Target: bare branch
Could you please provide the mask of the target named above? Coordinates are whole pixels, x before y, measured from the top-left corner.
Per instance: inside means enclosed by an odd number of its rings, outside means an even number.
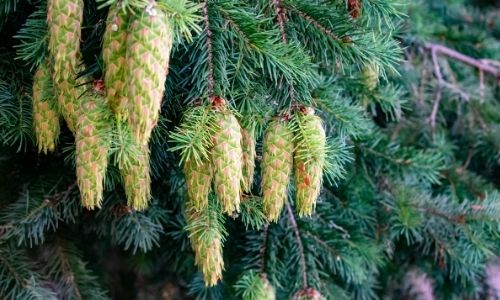
[[[291,207],[289,202],[286,202],[286,207],[288,212],[290,223],[294,232],[299,250],[300,258],[300,263],[302,268],[303,274],[302,272],[303,286],[304,288],[308,287],[307,272],[307,267],[304,252],[304,250],[299,230]]]
[[[479,60],[463,54],[447,47],[442,45],[431,43],[427,43],[423,46],[428,50],[432,52],[430,53],[442,54],[449,57],[474,67],[483,72],[491,75],[495,77],[496,79],[500,79],[500,70],[491,65],[493,63],[488,63],[483,60]]]
[[[207,54],[208,70],[208,91],[209,97],[213,96],[214,82],[214,75],[213,77],[214,70],[213,61],[212,38],[212,32],[210,29],[210,25],[209,21],[208,12],[207,1],[202,1],[202,12],[205,25],[206,37],[206,43],[208,55]]]

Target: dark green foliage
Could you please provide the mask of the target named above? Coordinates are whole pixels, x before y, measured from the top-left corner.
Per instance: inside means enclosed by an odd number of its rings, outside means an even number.
[[[67,128],[62,128],[58,149],[50,155],[37,154],[32,125],[31,95],[32,73],[47,56],[46,0],[0,0],[0,235],[0,299],[135,299],[155,288],[164,296],[174,285],[186,299],[251,299],[263,294],[264,278],[276,289],[276,299],[289,299],[299,291],[313,287],[327,299],[419,299],[414,274],[422,274],[436,299],[483,299],[495,288],[488,285],[485,269],[493,257],[500,255],[500,90],[498,73],[483,71],[442,53],[432,54],[433,44],[443,45],[498,69],[500,58],[500,10],[492,1],[429,1],[361,0],[361,16],[354,20],[349,14],[344,0],[212,1],[195,4],[182,0],[161,0],[161,6],[178,17],[172,18],[175,39],[160,119],[149,144],[150,150],[153,200],[147,210],[138,213],[127,206],[116,162],[130,144],[126,137],[114,136],[102,210],[90,211],[81,208],[74,167],[74,140]],[[288,201],[277,223],[268,224],[262,211],[260,167],[262,155],[262,133],[273,116],[302,106],[312,106],[323,121],[328,141],[325,177],[315,213],[309,218],[299,218],[295,208],[294,183],[290,181]],[[241,214],[227,217],[214,213],[188,225],[184,215],[186,190],[181,162],[190,159],[200,160],[209,157],[215,126],[209,96],[224,97],[244,127],[257,129],[256,175],[252,194],[242,195]],[[116,0],[86,0],[81,49],[86,67],[82,74],[98,80],[102,77],[101,45],[107,6]],[[208,289],[196,265],[187,230],[193,231],[203,228],[203,237],[224,236],[224,281]],[[379,71],[377,82],[367,83],[366,67]],[[146,5],[147,0],[126,0],[128,10]],[[301,142],[316,148],[306,132]],[[284,17],[281,29],[277,11]],[[207,16],[201,12],[206,3]],[[206,17],[211,34],[207,34]]]

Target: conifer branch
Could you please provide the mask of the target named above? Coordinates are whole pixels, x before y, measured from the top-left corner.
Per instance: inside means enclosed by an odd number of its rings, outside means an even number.
[[[210,23],[208,13],[208,6],[206,0],[202,2],[202,13],[205,26],[206,40],[207,53],[208,73],[208,95],[209,97],[213,96],[214,84],[214,70],[213,57],[212,36],[212,32],[210,28]]]
[[[294,11],[301,17],[307,21],[320,31],[333,40],[341,42],[343,42],[343,40],[341,39],[336,35],[329,29],[324,26],[319,22],[304,12],[294,8],[293,11]],[[350,41],[349,40],[346,36],[346,41]]]
[[[288,39],[286,33],[285,27],[286,19],[286,11],[281,5],[281,0],[273,0],[273,5],[275,9],[276,19],[277,20],[281,36],[282,41],[285,45],[286,44],[288,43]],[[295,90],[293,84],[294,83],[290,83],[289,88],[290,103],[290,107],[293,107],[295,104]]]
[[[294,233],[299,250],[300,260],[300,264],[302,268],[302,272],[303,288],[307,288],[308,286],[307,271],[307,267],[305,258],[304,249],[301,238],[297,223],[290,204],[287,200],[286,205],[290,223],[294,232]]]

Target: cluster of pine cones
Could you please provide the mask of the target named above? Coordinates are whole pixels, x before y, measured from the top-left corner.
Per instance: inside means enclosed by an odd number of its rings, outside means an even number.
[[[101,206],[105,177],[111,148],[115,147],[117,161],[129,206],[137,210],[146,209],[150,196],[150,173],[148,142],[158,119],[167,74],[173,34],[166,14],[153,4],[133,12],[128,11],[118,5],[110,7],[103,41],[104,81],[93,81],[84,77],[78,78],[77,74],[83,69],[79,47],[83,14],[83,0],[48,0],[49,56],[39,67],[34,77],[33,90],[33,105],[35,132],[39,151],[46,153],[55,149],[60,129],[61,115],[75,136],[77,180],[83,206],[91,210]],[[299,215],[305,216],[313,214],[320,190],[325,160],[326,136],[321,120],[309,107],[297,107],[291,112],[277,116],[270,123],[265,133],[262,161],[262,183],[263,211],[270,222],[277,222],[288,196],[290,179],[293,173],[295,177],[295,202]],[[217,130],[213,133],[209,157],[185,160],[183,164],[188,194],[185,213],[188,225],[207,215],[212,186],[223,213],[233,216],[240,211],[241,194],[252,192],[256,156],[255,143],[255,130],[241,127],[235,115],[222,97],[212,97],[211,104]],[[222,275],[223,265],[222,253],[223,235],[215,235],[208,241],[204,232],[191,231],[189,235],[195,254],[195,262],[200,267],[207,285],[215,285]]]
[[[292,112],[276,116],[268,126],[264,136],[262,163],[262,179],[263,211],[269,222],[276,222],[288,198],[290,177],[295,173],[295,203],[300,216],[308,216],[314,212],[316,200],[320,192],[325,161],[326,135],[320,118],[315,115],[312,108],[300,106]],[[188,159],[183,163],[188,195],[186,210],[189,231],[189,223],[195,221],[201,214],[206,213],[212,186],[222,212],[232,216],[240,211],[241,194],[251,192],[253,181],[256,155],[254,130],[241,127],[238,120],[222,98],[214,97],[211,101],[211,111],[214,115],[216,130],[213,134],[208,157],[200,159]],[[203,233],[192,231],[190,235],[192,245],[195,252],[196,262],[202,271],[206,285],[215,285],[221,277],[223,267],[222,252],[222,236],[215,237],[208,241],[202,238]]]
[[[148,141],[157,122],[167,74],[173,34],[166,14],[153,3],[141,9],[137,8],[132,12],[117,5],[110,7],[103,43],[103,59],[105,67],[104,81],[93,81],[87,78],[78,78],[77,74],[83,69],[82,58],[80,50],[81,28],[83,13],[83,0],[48,0],[47,23],[49,30],[49,58],[39,66],[34,77],[33,90],[33,110],[35,131],[39,151],[46,153],[55,149],[60,129],[60,115],[64,118],[76,141],[76,158],[77,180],[83,206],[91,210],[101,206],[106,171],[113,141],[118,149],[116,156],[127,198],[128,205],[137,210],[141,210],[147,207],[150,196],[150,174]]]

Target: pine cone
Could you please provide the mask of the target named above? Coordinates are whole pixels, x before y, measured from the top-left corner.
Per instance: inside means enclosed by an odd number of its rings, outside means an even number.
[[[185,162],[183,166],[189,200],[192,206],[195,211],[206,209],[208,202],[208,196],[210,191],[213,175],[209,161],[204,161],[198,164],[193,159]]]
[[[218,126],[218,130],[214,135],[213,140],[212,159],[214,175],[214,181],[215,191],[225,213],[230,214],[235,212],[239,212],[240,206],[240,201],[242,174],[242,169],[243,165],[242,160],[243,154],[241,144],[242,139],[241,128],[235,116],[223,105],[217,113],[216,120]]]
[[[165,86],[165,80],[168,73],[169,57],[172,44],[172,31],[169,25],[166,14],[158,8],[152,8],[148,7],[145,11],[135,15],[129,26],[129,35],[127,45],[127,64],[129,81],[127,84],[127,95],[129,103],[129,126],[134,136],[143,144],[147,144],[153,129],[157,123]]]
[[[77,112],[78,108],[77,99],[80,96],[75,88],[78,66],[81,56],[80,52],[81,26],[83,18],[83,0],[48,0],[47,7],[47,20],[49,31],[49,48],[53,61],[53,80],[59,104],[59,108],[71,131],[75,132],[77,120]]]
[[[38,149],[39,152],[47,153],[54,150],[60,131],[60,126],[59,117],[57,109],[57,101],[55,98],[50,71],[48,66],[48,62],[43,62],[38,68],[34,76],[33,83],[33,120]]]
[[[266,131],[264,139],[262,163],[262,181],[263,203],[264,212],[270,222],[277,221],[284,205],[287,199],[289,179],[291,174],[292,168],[293,144],[292,140],[293,136],[287,124],[283,120],[275,119],[269,125]]]
[[[221,234],[216,234],[210,226],[219,219],[219,211],[211,207],[198,211],[193,207],[191,201],[187,200],[186,203],[185,213],[188,226],[187,227],[189,234],[191,245],[195,253],[195,263],[199,268],[203,275],[205,284],[207,286],[214,286],[222,277],[222,271],[224,268],[224,264],[222,252],[223,250],[223,238]],[[191,226],[195,221],[202,226]],[[212,234],[207,234],[209,232]]]
[[[354,19],[358,18],[361,14],[361,10],[362,0],[347,0],[347,8],[349,13],[353,19]]]
[[[151,196],[150,162],[149,157],[149,150],[147,146],[143,145],[137,145],[136,156],[131,158],[129,166],[123,166],[120,170],[127,199],[127,205],[139,211],[146,209],[148,207]]]
[[[312,114],[308,114],[299,116],[299,124],[301,133],[307,134],[307,137],[300,137],[296,140],[301,141],[295,146],[294,159],[295,181],[296,188],[296,203],[299,216],[309,216],[314,212],[317,199],[320,193],[322,182],[323,170],[325,162],[326,135],[320,118]]]
[[[326,298],[321,295],[320,292],[312,288],[307,288],[298,292],[293,296],[292,300],[326,300]]]
[[[243,172],[242,183],[242,190],[250,194],[253,183],[254,178],[255,162],[256,153],[255,144],[255,133],[253,129],[242,128],[241,132],[242,136],[243,165],[242,174]]]
[[[110,147],[112,125],[111,120],[111,115],[104,96],[100,92],[93,91],[83,95],[81,102],[80,113],[78,117],[75,137],[76,141],[76,160],[77,180],[81,195],[81,201],[83,206],[89,209],[93,209],[101,206],[103,190],[103,186],[108,162],[108,154]]]
[[[106,87],[106,94],[110,107],[116,116],[117,120],[121,120],[126,117],[126,113],[127,99],[125,94],[126,88],[125,80],[126,64],[126,55],[128,24],[128,16],[119,5],[114,5],[109,9],[103,41],[103,48],[102,52],[105,69],[104,79],[104,83]]]
[[[361,77],[362,77],[364,83],[369,91],[372,91],[376,89],[378,85],[379,81],[379,67],[376,65],[368,65],[363,68]]]
[[[276,298],[276,293],[275,288],[271,285],[269,281],[265,275],[261,275],[261,279],[263,282],[265,294],[263,295],[262,300],[275,300]]]

